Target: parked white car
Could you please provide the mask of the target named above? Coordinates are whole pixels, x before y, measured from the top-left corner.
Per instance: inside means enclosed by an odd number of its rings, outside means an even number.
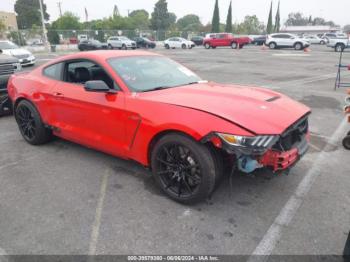
[[[117,36],[113,37],[109,37],[107,41],[108,47],[109,49],[113,49],[116,48],[125,50],[129,48],[132,49],[136,49],[137,47],[136,42],[124,36]]]
[[[277,33],[275,34],[267,35],[266,44],[270,49],[285,48],[293,48],[297,50],[302,50],[310,46],[310,42],[305,39],[299,37],[295,35],[287,33]]]
[[[3,40],[5,41],[0,41],[0,50],[1,50],[3,54],[15,57],[17,58],[22,66],[31,66],[35,64],[36,60],[36,59],[33,54],[29,51],[23,48],[18,47],[17,45],[9,41]]]
[[[168,49],[172,48],[170,49],[180,48],[184,49],[188,48],[191,49],[196,46],[194,42],[190,41],[180,37],[173,37],[164,41],[164,46],[167,50]]]
[[[329,39],[329,43],[326,45],[329,47],[334,48],[335,52],[341,52],[348,48],[350,48],[350,38],[337,38],[335,39]]]
[[[321,41],[322,39],[315,35],[304,35],[303,38],[304,39],[310,43],[311,44],[321,44]]]

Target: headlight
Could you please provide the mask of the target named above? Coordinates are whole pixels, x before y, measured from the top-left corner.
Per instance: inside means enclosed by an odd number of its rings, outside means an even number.
[[[258,151],[265,150],[271,147],[276,143],[279,138],[278,136],[269,135],[249,137],[233,135],[229,134],[217,133],[217,134],[223,141],[231,146],[236,147],[248,149],[255,149]]]
[[[13,64],[14,68],[15,73],[16,72],[21,70],[21,68],[22,68],[20,63],[15,63]]]

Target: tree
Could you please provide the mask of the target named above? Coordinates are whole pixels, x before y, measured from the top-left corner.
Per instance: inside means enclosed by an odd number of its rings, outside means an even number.
[[[279,32],[280,30],[280,1],[278,4],[278,7],[275,19],[275,26],[274,30],[275,32]]]
[[[217,33],[220,32],[220,20],[219,9],[218,0],[216,0],[213,14],[212,23],[212,31],[213,33]]]
[[[39,10],[40,8],[39,0],[17,0],[14,6],[14,9],[17,14],[17,21],[19,29],[27,29],[32,28],[33,24],[40,26],[41,26],[41,15]],[[47,8],[45,4],[43,2],[44,17],[47,22],[49,19],[49,14],[46,12]]]
[[[348,34],[350,33],[350,24],[346,25],[345,25],[343,29],[344,32]]]
[[[140,9],[142,10],[136,10],[132,11],[129,15],[129,21],[134,28],[137,29],[148,29],[150,25],[149,18],[149,14],[146,10]]]
[[[271,34],[273,32],[273,28],[272,13],[272,1],[271,3],[269,15],[268,21],[267,28],[266,30],[268,34]]]
[[[228,32],[232,32],[233,28],[232,27],[232,1],[230,1],[230,3],[227,16],[225,31]]]
[[[246,16],[245,17],[244,21],[240,24],[235,24],[235,32],[239,33],[240,34],[259,34],[263,33],[264,29],[264,25],[260,22],[256,15],[248,16],[250,15]]]
[[[120,13],[118,8],[117,5],[114,5],[113,12],[113,16],[112,14],[113,17],[118,16],[120,16]]]
[[[158,0],[158,1],[155,5],[154,10],[151,16],[151,27],[155,30],[167,30],[170,26],[171,25],[170,17],[167,6],[167,1],[165,0]]]
[[[177,24],[177,28],[181,31],[200,31],[201,27],[203,26],[200,21],[200,19],[197,15],[191,14],[190,14],[178,19]]]
[[[308,17],[304,17],[302,13],[298,12],[294,13],[290,13],[286,22],[285,23],[286,26],[304,26],[308,25],[309,18]]]
[[[59,30],[76,30],[81,28],[82,26],[79,20],[80,20],[80,18],[71,12],[65,12],[62,16],[52,23],[52,29]]]

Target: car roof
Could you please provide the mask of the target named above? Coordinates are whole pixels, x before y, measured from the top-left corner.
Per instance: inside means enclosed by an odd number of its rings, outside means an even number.
[[[105,50],[96,50],[98,51],[80,52],[63,56],[57,59],[52,61],[52,64],[55,63],[62,61],[68,60],[85,59],[89,59],[97,61],[106,60],[111,58],[126,57],[148,56],[162,56],[160,55],[152,52],[142,51],[133,51],[131,52],[127,51]]]

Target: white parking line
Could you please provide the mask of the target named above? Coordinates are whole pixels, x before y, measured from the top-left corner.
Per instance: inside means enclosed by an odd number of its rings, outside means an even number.
[[[96,253],[96,249],[99,236],[99,231],[101,223],[101,219],[104,201],[105,198],[108,181],[109,174],[109,170],[107,168],[103,176],[100,189],[100,193],[98,203],[95,214],[95,218],[90,239],[89,251],[89,255],[95,255]]]
[[[8,262],[8,260],[6,256],[8,255],[5,250],[0,247],[0,262]]]
[[[307,173],[304,178],[298,186],[295,192],[290,198],[282,209],[279,214],[274,221],[261,241],[253,252],[251,257],[247,260],[250,262],[255,261],[266,261],[272,253],[282,235],[282,231],[283,227],[287,227],[296,214],[306,196],[310,190],[313,184],[320,174],[322,170],[322,166],[329,162],[326,161],[328,156],[326,152],[332,145],[339,141],[344,134],[346,129],[347,123],[346,119],[344,119],[333,134],[323,151],[321,152],[311,168]]]

